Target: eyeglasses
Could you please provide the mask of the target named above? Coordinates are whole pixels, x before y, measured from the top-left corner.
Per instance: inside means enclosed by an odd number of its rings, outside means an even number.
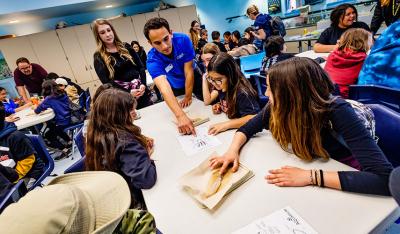
[[[28,71],[30,68],[30,66],[25,67],[19,68],[20,71]]]
[[[222,80],[221,79],[219,80],[214,80],[210,78],[212,77],[207,76],[206,78],[208,82],[213,83],[211,84],[221,85],[222,84]]]

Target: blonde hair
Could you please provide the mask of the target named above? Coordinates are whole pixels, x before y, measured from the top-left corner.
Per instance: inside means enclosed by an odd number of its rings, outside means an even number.
[[[205,44],[202,50],[202,54],[207,54],[209,53],[215,55],[221,52],[220,51],[220,50],[216,44],[212,43],[209,43]]]
[[[114,57],[106,50],[106,46],[104,42],[102,41],[98,32],[98,27],[101,25],[106,25],[110,26],[111,30],[113,31],[114,37],[114,43],[121,58],[123,58],[127,59],[132,62],[132,64],[136,65],[132,57],[129,52],[125,47],[123,43],[119,38],[114,28],[109,21],[108,21],[104,19],[98,19],[93,22],[93,26],[92,28],[94,36],[96,41],[97,47],[96,52],[98,52],[105,63],[107,68],[109,72],[110,79],[114,79],[114,74],[115,72],[113,66],[116,62]]]
[[[381,0],[381,6],[384,7],[388,6],[389,5],[391,0]]]
[[[342,35],[339,42],[338,49],[339,51],[343,51],[347,49],[349,49],[355,52],[366,52],[369,50],[369,46],[368,42],[370,37],[372,36],[369,32],[364,29],[360,28],[351,28],[353,29],[346,30]]]
[[[254,5],[250,5],[247,9],[246,13],[248,16],[252,14],[254,15],[258,15],[259,14],[259,10],[257,6],[253,4]]]
[[[190,39],[192,42],[194,49],[197,49],[198,47],[199,37],[199,33],[191,28],[190,31]]]

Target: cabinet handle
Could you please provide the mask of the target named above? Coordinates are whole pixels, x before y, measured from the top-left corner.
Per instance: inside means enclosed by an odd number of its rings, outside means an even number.
[[[89,66],[92,71],[92,68],[90,64]]]
[[[86,71],[88,71],[88,69],[86,65],[85,66]]]

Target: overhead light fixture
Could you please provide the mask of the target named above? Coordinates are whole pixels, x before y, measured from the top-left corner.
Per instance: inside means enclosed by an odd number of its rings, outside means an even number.
[[[106,5],[105,8],[112,8],[114,6],[112,5]]]
[[[12,20],[8,22],[8,23],[12,24],[17,23],[20,21],[18,20]]]

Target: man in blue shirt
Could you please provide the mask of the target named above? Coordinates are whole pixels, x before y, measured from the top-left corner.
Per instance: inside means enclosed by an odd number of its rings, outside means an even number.
[[[149,51],[147,59],[147,68],[155,84],[162,94],[164,99],[171,110],[176,115],[179,132],[183,134],[195,134],[194,126],[192,122],[184,112],[182,108],[189,106],[192,101],[192,91],[202,100],[201,79],[195,80],[193,60],[195,56],[194,50],[191,42],[189,38],[186,34],[174,33],[170,30],[168,22],[162,18],[152,18],[145,23],[144,30],[144,34],[153,48]],[[185,95],[179,103],[174,96]]]
[[[258,9],[256,5],[253,5],[249,6],[246,13],[248,17],[252,20],[254,20],[254,27],[256,32],[251,31],[252,34],[255,38],[255,43],[260,50],[263,50],[263,46],[265,41],[268,37],[272,35],[272,28],[270,22],[272,18],[270,15],[266,14],[261,14]]]

